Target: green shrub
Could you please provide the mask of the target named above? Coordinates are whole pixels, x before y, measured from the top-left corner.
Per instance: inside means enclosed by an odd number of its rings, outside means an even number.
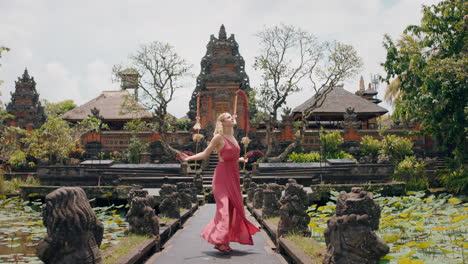
[[[16,150],[9,158],[8,162],[12,167],[14,169],[20,168],[21,166],[25,165],[27,160],[26,157],[26,153],[20,150]]]
[[[429,188],[429,184],[427,176],[425,173],[425,163],[417,161],[415,156],[408,156],[396,166],[394,173],[394,180],[401,181],[406,183],[406,189],[411,191],[420,190],[424,190]]]
[[[25,185],[40,185],[40,184],[39,180],[30,175],[29,175],[24,182]]]
[[[351,154],[344,151],[340,151],[336,152],[330,153],[325,153],[325,155],[324,159],[345,159],[343,158],[353,159],[353,160],[355,159]]]
[[[3,173],[4,172],[0,171],[0,195],[4,194],[5,192],[6,194],[7,182],[4,178]]]
[[[338,152],[338,148],[344,143],[344,140],[341,135],[339,131],[334,131],[326,133],[322,130],[321,129],[320,138],[321,144],[323,148],[323,153],[325,153],[325,157],[328,153],[334,153]]]
[[[146,151],[147,147],[135,134],[130,140],[128,150],[128,156],[130,163],[136,164],[140,163],[141,159],[141,154]]]
[[[382,158],[387,158],[396,163],[406,158],[404,157],[411,156],[413,153],[412,148],[414,144],[410,139],[393,135],[385,135],[382,140],[382,147],[379,152],[379,156]]]
[[[468,193],[468,175],[466,171],[465,171],[463,167],[458,167],[460,168],[452,169],[448,172],[442,174],[438,177],[442,182],[447,190],[451,192],[458,193]]]
[[[377,157],[382,146],[382,142],[381,142],[371,136],[367,136],[367,135],[362,138],[360,143],[361,147],[361,154],[364,156],[368,156]]]
[[[293,152],[288,156],[288,160],[290,160],[293,162],[297,163],[316,162],[320,162],[320,154],[316,152],[304,153],[299,153]]]
[[[315,162],[319,162],[321,161],[321,157],[320,153],[316,152],[304,153],[299,153],[293,152],[288,156],[288,160],[291,160],[292,162],[299,163]],[[341,159],[345,158],[354,159],[354,157],[350,154],[346,152],[342,151],[338,151],[338,152],[329,153],[325,155],[322,159],[322,160],[327,159]]]

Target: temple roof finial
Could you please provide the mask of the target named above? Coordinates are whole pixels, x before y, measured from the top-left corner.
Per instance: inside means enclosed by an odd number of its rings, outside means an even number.
[[[30,76],[29,76],[27,68],[26,67],[22,77],[23,80],[27,80],[30,79]]]
[[[365,84],[363,78],[363,77],[361,74],[360,81],[360,90],[363,91],[365,90]]]
[[[219,31],[219,35],[218,39],[221,40],[225,40],[227,39],[226,32],[224,25],[222,24]]]

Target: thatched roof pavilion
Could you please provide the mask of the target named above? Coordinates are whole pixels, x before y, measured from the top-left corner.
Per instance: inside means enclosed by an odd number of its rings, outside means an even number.
[[[82,105],[67,112],[62,115],[63,119],[70,122],[77,122],[81,121],[87,117],[93,115],[92,110],[95,109],[99,110],[99,114],[103,119],[104,123],[108,124],[111,129],[121,129],[125,123],[135,118],[140,118],[146,121],[153,121],[153,115],[139,103],[135,101],[128,91],[124,90],[120,90],[118,91],[104,91],[97,97]],[[132,105],[128,109],[124,105]]]
[[[344,89],[343,85],[338,85],[329,93],[321,106],[313,110],[309,121],[324,122],[336,122],[343,121],[347,108],[354,108],[358,120],[362,122],[363,126],[367,127],[367,124],[370,119],[374,119],[388,112],[388,110],[374,103],[374,100],[363,98]],[[295,120],[299,120],[306,109],[315,103],[315,97],[313,96],[292,110],[293,117]]]

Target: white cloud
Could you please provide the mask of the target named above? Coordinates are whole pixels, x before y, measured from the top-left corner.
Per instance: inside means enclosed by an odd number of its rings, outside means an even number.
[[[42,97],[50,101],[74,99],[78,104],[95,97],[103,90],[118,89],[118,84],[110,82],[112,65],[125,62],[127,56],[138,48],[139,44],[156,40],[172,43],[180,55],[194,65],[194,75],[200,72],[200,61],[205,53],[210,34],[217,34],[220,24],[224,23],[228,34],[234,33],[246,62],[246,71],[250,77],[252,86],[258,85],[261,76],[252,69],[253,59],[257,52],[257,39],[253,35],[264,27],[282,23],[293,24],[315,34],[323,40],[334,39],[354,45],[365,64],[362,74],[368,83],[370,73],[384,73],[379,64],[385,59],[385,52],[381,44],[385,32],[396,38],[407,25],[419,23],[421,16],[421,5],[439,2],[435,0],[335,0],[321,1],[299,0],[286,1],[272,0],[245,0],[213,1],[209,0],[187,1],[154,1],[148,0],[126,1],[105,0],[61,1],[57,0],[41,1],[25,1],[0,1],[0,27],[2,31],[0,43],[13,49],[1,59],[0,79],[6,80],[2,88],[4,102],[10,100],[8,92],[14,89],[14,81],[27,67],[35,78]],[[195,85],[195,77],[184,84],[185,89],[179,91],[169,109],[177,117],[183,116],[188,110],[188,101]],[[308,94],[300,94],[287,101],[293,107],[301,103]],[[351,91],[357,90],[359,76],[345,83],[345,88]]]
[[[72,99],[75,101],[82,101],[81,98],[82,94],[80,90],[80,77],[76,74],[72,73],[66,66],[61,63],[57,62],[50,62],[45,65],[44,69],[35,75],[33,71],[30,72],[30,74],[35,76],[36,84],[37,82],[36,88],[40,94],[41,99],[47,99],[48,101],[55,102],[62,101],[68,99]]]
[[[82,98],[86,101],[79,103],[83,103],[93,98],[97,97],[102,91],[106,91],[119,89],[119,83],[112,83],[111,78],[111,68],[113,67],[105,63],[101,59],[96,59],[95,61],[87,65],[84,80],[82,84],[81,90],[83,94]]]

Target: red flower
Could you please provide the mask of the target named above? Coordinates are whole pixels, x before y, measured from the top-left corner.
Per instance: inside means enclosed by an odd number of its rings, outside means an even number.
[[[194,153],[190,151],[181,151],[179,154],[179,156],[178,154],[176,158],[178,161],[181,157],[180,158],[180,154],[184,153],[185,154],[189,156],[191,156],[195,154],[196,153]]]
[[[253,156],[264,157],[263,153],[261,151],[257,150],[254,150],[250,151],[246,153],[246,157],[249,158]]]

